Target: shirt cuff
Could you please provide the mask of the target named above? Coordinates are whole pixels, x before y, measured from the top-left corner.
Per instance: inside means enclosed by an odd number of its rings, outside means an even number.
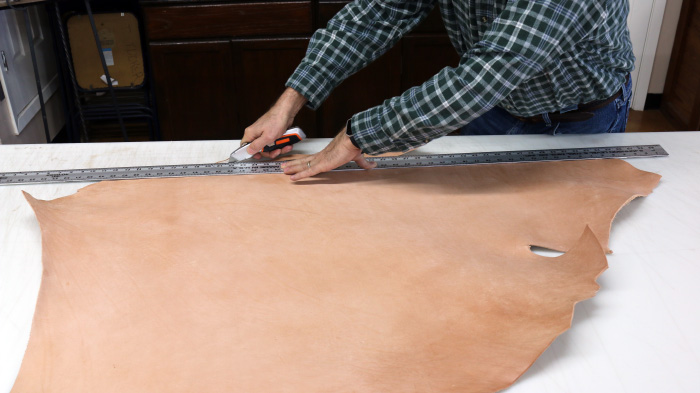
[[[400,138],[395,138],[392,133],[388,132],[383,127],[384,121],[382,120],[383,114],[383,108],[381,105],[353,115],[350,121],[352,124],[352,134],[356,143],[363,153],[371,155],[376,155],[388,152],[406,152],[416,147],[408,139]]]
[[[352,132],[351,124],[351,120],[353,119],[349,119],[346,123],[346,134],[349,138],[354,147],[358,148],[359,149],[360,147],[357,142],[356,142]]]
[[[305,106],[315,110],[322,104],[334,88],[328,77],[327,79],[322,72],[311,64],[302,62],[287,81],[285,86],[292,88],[306,98],[308,102]]]

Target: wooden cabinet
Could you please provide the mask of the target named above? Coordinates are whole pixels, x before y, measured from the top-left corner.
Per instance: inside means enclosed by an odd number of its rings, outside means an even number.
[[[304,56],[310,37],[317,28],[324,26],[347,2],[339,1],[219,2],[215,4],[195,1],[142,1],[155,83],[163,140],[217,139],[240,139],[244,130],[269,108],[284,89],[284,84]],[[316,112],[303,108],[295,120],[295,125],[302,127],[309,137],[332,137],[340,130],[350,116],[399,94],[408,87],[420,84],[445,66],[458,64],[457,54],[447,39],[437,8],[425,21],[382,57],[341,84]]]
[[[304,56],[309,40],[305,38],[297,39],[251,40],[232,41],[232,49],[234,64],[232,71],[235,82],[235,95],[237,99],[235,110],[239,115],[237,127],[234,131],[235,138],[242,136],[245,128],[257,120],[259,116],[266,112],[284,90],[284,84]],[[302,128],[308,135],[317,135],[316,113],[308,108],[302,108],[295,119],[295,125]]]
[[[700,60],[700,4],[696,1],[685,1],[682,6],[681,13],[663,94],[661,110],[674,124],[680,130],[696,131],[700,130],[700,75],[696,68]]]
[[[296,34],[310,34],[312,30],[312,10],[310,1],[246,3],[223,4],[187,5],[159,7],[145,7],[149,39],[154,40],[190,38],[231,37],[262,36],[280,36]]]
[[[240,98],[234,91],[234,80],[232,54],[229,40],[223,41],[203,41],[172,43],[151,43],[150,48],[153,65],[153,72],[162,136],[166,140],[192,140],[233,138],[231,128],[240,123],[236,109],[236,100]]]
[[[402,52],[403,66],[401,76],[401,90],[404,91],[411,87],[419,85],[426,81],[447,66],[456,67],[459,63],[459,57],[450,42],[446,35],[436,35],[407,36],[402,39]]]

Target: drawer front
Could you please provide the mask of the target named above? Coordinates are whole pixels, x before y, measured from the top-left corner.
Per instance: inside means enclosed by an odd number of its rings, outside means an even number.
[[[436,5],[429,15],[411,32],[414,33],[432,33],[447,34],[439,12],[438,6]],[[318,14],[319,28],[324,28],[330,19],[346,5],[350,2],[348,1],[343,1],[329,0],[331,1],[322,0],[318,6]]]
[[[144,9],[147,33],[150,40],[187,39],[194,38],[233,37],[282,35],[297,34],[312,34],[312,22],[311,1],[293,2],[241,4],[198,5],[155,7],[148,7]]]

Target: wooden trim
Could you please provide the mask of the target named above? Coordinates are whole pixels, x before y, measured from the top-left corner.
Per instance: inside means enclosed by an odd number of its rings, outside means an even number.
[[[146,28],[150,40],[184,39],[220,37],[236,37],[277,35],[308,34],[312,33],[312,20],[311,1],[294,2],[225,4],[193,5],[158,7],[148,7],[144,8]]]

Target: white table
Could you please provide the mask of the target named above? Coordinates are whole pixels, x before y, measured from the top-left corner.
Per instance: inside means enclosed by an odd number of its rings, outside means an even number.
[[[508,392],[636,392],[700,392],[700,182],[700,132],[573,136],[482,136],[441,138],[419,149],[416,154],[646,144],[660,144],[671,154],[667,158],[629,159],[637,168],[663,175],[660,184],[649,197],[637,199],[621,211],[613,223],[610,245],[614,253],[608,256],[609,268],[598,280],[602,288],[596,296],[577,305],[572,328],[560,336]],[[41,242],[38,224],[20,190],[26,190],[39,199],[51,199],[71,194],[87,184],[0,186],[0,352],[0,393],[9,391],[19,369],[28,338],[41,277]],[[195,163],[209,163],[225,159],[238,144],[234,141],[203,141],[199,142],[166,142],[0,146],[0,172],[97,167]],[[308,153],[321,149],[329,140],[309,140],[296,146],[295,152]]]

